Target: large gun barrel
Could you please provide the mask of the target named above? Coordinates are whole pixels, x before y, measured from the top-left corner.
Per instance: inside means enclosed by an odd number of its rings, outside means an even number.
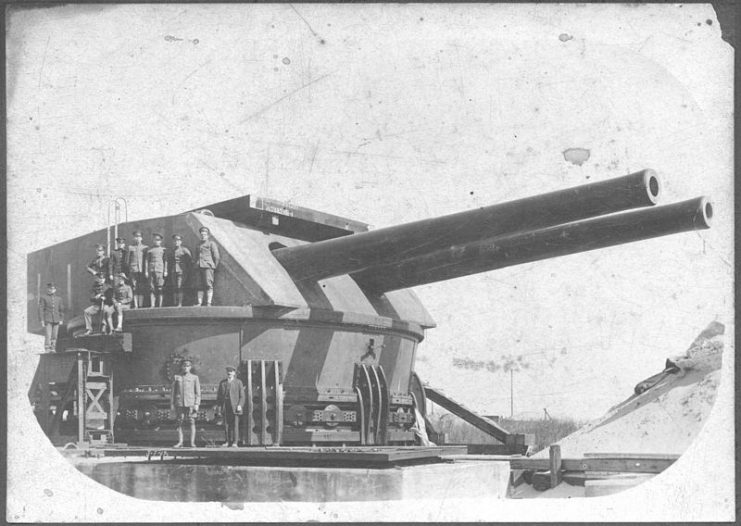
[[[459,244],[547,227],[593,217],[655,204],[659,193],[659,179],[653,170],[647,169],[630,175],[530,197],[468,211],[313,243],[276,249],[272,253],[296,280],[316,280],[361,271],[367,268],[396,263]]]
[[[660,207],[604,216],[537,230],[464,244],[457,244],[449,248],[404,261],[396,265],[385,265],[368,269],[352,276],[364,289],[379,293],[440,281],[520,264],[683,232],[709,228],[713,212],[711,203],[705,196]]]

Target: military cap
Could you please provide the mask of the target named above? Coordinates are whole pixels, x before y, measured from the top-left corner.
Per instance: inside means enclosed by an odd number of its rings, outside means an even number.
[[[119,241],[124,241],[125,243],[126,239],[122,237],[118,237],[114,240]]]
[[[161,239],[164,237],[159,233],[153,233],[152,236],[153,238],[157,238]]]
[[[47,283],[47,288],[56,288],[56,286],[54,282],[51,282]]]
[[[103,273],[99,273],[95,275],[95,280],[98,281],[105,281],[105,277]]]
[[[236,368],[232,366],[227,366],[226,369],[227,372],[236,372]]]
[[[95,247],[96,250],[104,250],[104,246],[101,244],[96,244]]]
[[[133,236],[135,237],[137,236],[142,237],[142,232],[140,230],[136,230],[133,232]]]
[[[199,233],[203,232],[210,233],[209,227],[203,226],[199,229]]]
[[[182,240],[182,236],[178,234],[173,234],[172,237],[172,239],[178,240]]]

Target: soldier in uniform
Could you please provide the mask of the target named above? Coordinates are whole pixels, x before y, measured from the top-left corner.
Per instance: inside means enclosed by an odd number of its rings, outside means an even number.
[[[47,284],[47,293],[39,298],[39,316],[41,325],[45,330],[45,352],[54,352],[56,348],[56,342],[58,334],[59,325],[63,322],[64,307],[62,298],[56,295],[56,285],[51,282]]]
[[[213,298],[214,273],[220,262],[220,256],[217,244],[209,239],[210,231],[207,227],[203,226],[199,230],[201,237],[196,256],[197,260],[196,263],[198,272],[199,284],[197,295],[198,301],[198,305],[203,305],[204,290],[206,294],[206,305],[211,307]]]
[[[162,307],[163,299],[163,287],[168,274],[166,251],[162,244],[163,235],[154,232],[153,237],[154,246],[150,247],[146,255],[145,275],[148,279],[150,291],[150,307]]]
[[[171,390],[171,410],[176,413],[178,428],[178,442],[172,447],[179,448],[183,446],[183,432],[182,427],[183,423],[187,418],[190,428],[190,447],[196,447],[195,439],[196,437],[196,427],[195,422],[201,399],[201,395],[200,384],[198,376],[191,373],[192,361],[187,359],[182,362],[182,375],[175,375]]]
[[[116,249],[111,252],[110,261],[110,271],[109,280],[114,283],[114,277],[120,274],[128,274],[128,259],[129,253],[126,247],[126,240],[119,236],[116,240]]]
[[[106,280],[111,275],[109,258],[105,257],[105,247],[99,243],[95,245],[96,254],[95,258],[87,265],[87,271],[91,273],[94,276],[102,275]]]
[[[106,289],[104,292],[101,306],[102,312],[102,321],[101,326],[103,334],[112,334],[113,330],[114,297],[114,287],[106,284]]]
[[[181,308],[183,300],[183,288],[188,279],[188,274],[192,265],[192,256],[190,250],[186,247],[182,247],[182,236],[175,234],[172,237],[174,241],[175,247],[170,253],[170,259],[169,268],[172,279],[174,294],[174,304]]]
[[[217,406],[224,417],[225,434],[226,440],[222,447],[238,447],[239,437],[239,417],[242,413],[242,409],[245,402],[245,393],[243,383],[236,376],[236,368],[229,366],[226,368],[227,378],[221,381],[218,388],[217,397]]]
[[[142,244],[142,232],[137,230],[133,232],[134,239],[134,243],[128,247],[128,256],[127,260],[132,288],[134,293],[133,308],[144,307],[144,296],[143,289],[146,283],[145,272],[145,259],[146,253],[149,247]]]
[[[116,283],[112,291],[112,304],[109,309],[104,306],[104,311],[106,315],[106,323],[116,332],[121,332],[123,320],[124,311],[129,309],[133,298],[132,288],[126,282],[125,274],[121,273],[115,277]],[[116,313],[116,324],[113,323],[113,314]]]
[[[94,316],[101,312],[106,293],[110,287],[106,282],[104,275],[97,275],[93,286],[91,295],[90,297],[91,305],[83,311],[86,329],[85,335],[92,334],[93,330],[92,322]]]

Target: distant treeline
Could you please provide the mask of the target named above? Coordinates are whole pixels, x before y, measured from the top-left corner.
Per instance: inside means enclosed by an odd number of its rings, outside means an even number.
[[[549,447],[552,444],[571,434],[588,422],[565,418],[521,419],[523,420],[502,418],[498,420],[498,425],[510,432],[534,435],[533,453]],[[446,412],[427,416],[438,433],[447,433],[447,443],[468,444],[498,444],[497,440],[457,417]]]
[[[492,360],[486,361],[479,361],[468,358],[453,358],[453,367],[471,370],[478,370],[485,369],[490,372],[496,372],[500,370],[505,370],[521,368],[528,368],[529,364],[523,361],[521,356],[515,359],[502,362],[504,363],[499,363]],[[512,367],[516,364],[519,367]]]

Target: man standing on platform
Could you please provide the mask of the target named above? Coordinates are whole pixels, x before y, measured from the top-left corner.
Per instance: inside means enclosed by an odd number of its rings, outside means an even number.
[[[145,271],[145,260],[146,252],[149,246],[142,244],[142,232],[138,230],[133,233],[134,239],[134,243],[128,247],[128,256],[127,260],[129,271],[129,276],[134,294],[133,305],[134,308],[140,308],[144,306],[144,294],[143,290],[146,284]]]
[[[182,425],[187,418],[190,428],[190,447],[196,447],[196,425],[195,423],[201,399],[200,381],[197,375],[191,373],[192,361],[187,359],[182,362],[183,375],[175,375],[171,391],[171,410],[176,412],[178,437],[178,442],[172,447],[177,448],[183,447],[183,434]]]
[[[168,262],[165,247],[161,246],[163,237],[160,233],[153,233],[153,240],[154,246],[149,248],[146,255],[145,274],[148,280],[150,292],[150,307],[162,307],[163,303],[163,290],[166,279],[168,275]]]
[[[220,262],[220,256],[217,244],[210,240],[210,230],[204,226],[199,229],[201,237],[196,256],[197,259],[196,264],[198,272],[199,288],[197,293],[198,305],[203,305],[204,290],[206,294],[206,305],[211,307],[213,299],[214,273]]]
[[[183,302],[183,289],[188,280],[188,274],[191,270],[192,264],[192,256],[190,250],[182,245],[182,236],[175,233],[172,237],[174,241],[175,247],[170,253],[170,262],[168,266],[172,277],[172,281],[174,292],[174,305],[181,307]]]
[[[56,343],[59,327],[63,320],[64,307],[62,298],[56,295],[56,285],[51,282],[47,284],[47,294],[39,298],[39,316],[42,327],[45,329],[45,352],[54,352],[56,348]]]
[[[236,378],[236,368],[229,366],[226,368],[227,378],[221,381],[218,388],[217,397],[217,404],[224,418],[226,441],[221,447],[238,447],[239,437],[239,420],[245,400],[244,386],[240,380]]]
[[[115,239],[116,244],[116,248],[111,252],[110,259],[109,272],[111,273],[109,276],[109,281],[114,282],[114,278],[120,274],[128,275],[129,272],[128,267],[128,259],[129,253],[126,247],[126,239],[119,237]]]

